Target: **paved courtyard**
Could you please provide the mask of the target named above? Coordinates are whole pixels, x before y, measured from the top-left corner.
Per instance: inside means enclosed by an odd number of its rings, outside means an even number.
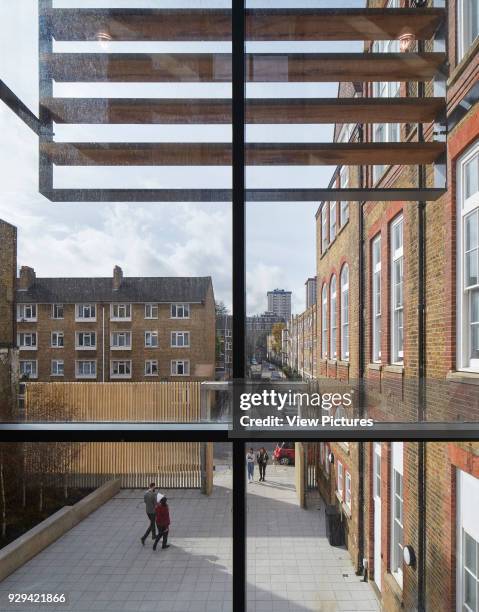
[[[15,610],[22,612],[37,610],[76,611],[102,610],[201,612],[230,612],[232,608],[231,569],[231,472],[223,470],[216,475],[214,493],[208,498],[193,490],[174,490],[167,493],[170,500],[172,523],[169,550],[153,552],[149,541],[142,547],[139,540],[146,526],[141,490],[123,490],[110,501],[0,584],[0,611]],[[298,507],[293,483],[294,468],[270,466],[265,483],[248,484],[248,612],[299,612],[374,611],[379,609],[372,588],[355,575],[347,550],[330,547],[325,536],[324,511],[318,511],[319,500],[314,500],[311,509],[303,510]],[[67,605],[46,606],[7,603],[7,593],[66,593]]]

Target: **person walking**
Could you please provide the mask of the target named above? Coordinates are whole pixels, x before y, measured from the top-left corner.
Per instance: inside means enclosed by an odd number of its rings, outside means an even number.
[[[149,521],[149,525],[147,530],[141,538],[141,542],[144,547],[146,539],[151,532],[153,541],[155,540],[156,534],[156,528],[155,521],[156,517],[155,510],[156,504],[157,502],[156,487],[155,483],[150,483],[148,490],[144,493],[144,500],[146,513]]]
[[[248,482],[253,482],[254,480],[254,467],[255,457],[254,453],[253,448],[250,448],[246,455],[247,470],[248,478]]]
[[[256,458],[259,468],[259,474],[260,476],[259,481],[265,481],[266,467],[269,460],[269,456],[265,448],[266,447],[261,447],[256,456]]]
[[[157,504],[155,512],[156,512],[156,523],[158,531],[155,541],[153,545],[153,550],[157,551],[156,550],[160,538],[163,538],[162,545],[162,549],[166,549],[170,547],[167,543],[170,522],[169,509],[167,502],[167,498],[163,496],[158,504]]]

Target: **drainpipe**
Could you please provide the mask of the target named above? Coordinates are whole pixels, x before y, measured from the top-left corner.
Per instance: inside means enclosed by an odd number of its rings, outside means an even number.
[[[358,392],[359,418],[364,417],[364,409],[365,397],[364,388],[365,354],[364,295],[365,281],[364,234],[364,201],[360,201],[358,205],[358,267],[359,271],[358,298],[359,307],[358,328]],[[365,492],[365,446],[363,442],[358,442],[358,573],[364,573],[365,580],[367,570],[364,563],[365,553],[365,519],[364,514]],[[358,142],[364,142],[364,129],[362,124],[358,124]],[[364,188],[364,178],[363,166],[359,166],[359,185]]]
[[[425,402],[426,398],[426,386],[425,382],[426,370],[426,328],[425,315],[426,293],[425,281],[426,267],[426,237],[425,233],[426,213],[426,202],[420,200],[417,204],[418,208],[418,308],[418,363],[417,418],[418,422],[426,420]],[[417,604],[418,612],[424,612],[426,608],[426,472],[426,442],[418,442],[418,563],[417,567],[418,583]],[[424,165],[419,165],[418,170],[418,185],[420,190],[426,186],[426,174]],[[425,82],[418,82],[418,98],[425,97]],[[424,131],[422,123],[418,123],[418,142],[424,142]],[[425,48],[424,41],[418,41],[418,51],[423,53]]]

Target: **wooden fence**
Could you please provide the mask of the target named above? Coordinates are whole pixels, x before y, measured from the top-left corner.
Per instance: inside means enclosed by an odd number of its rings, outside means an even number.
[[[200,420],[200,382],[115,382],[107,383],[73,382],[29,382],[25,385],[24,406],[24,419],[31,422],[46,421],[71,421],[86,422],[90,421],[123,422],[194,422]]]

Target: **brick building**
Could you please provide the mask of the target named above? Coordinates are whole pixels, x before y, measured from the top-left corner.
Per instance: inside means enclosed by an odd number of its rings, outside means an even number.
[[[316,218],[317,235],[318,379],[334,379],[358,390],[356,404],[348,410],[339,406],[339,414],[365,416],[384,421],[463,421],[479,419],[479,275],[479,86],[479,33],[477,2],[461,0],[449,3],[449,75],[445,84],[447,111],[447,193],[436,201],[352,202],[346,215],[338,202],[321,202]],[[477,558],[479,547],[478,520],[473,516],[479,500],[479,443],[332,443],[319,446],[318,485],[324,498],[341,509],[347,545],[358,570],[374,582],[384,610],[479,610]],[[337,168],[331,185],[396,188],[433,187],[433,170],[422,166],[352,166]],[[373,142],[440,139],[440,124],[388,124],[336,125],[335,140],[352,139]],[[338,96],[406,97],[436,94],[442,83],[426,84],[423,92],[416,83],[373,83],[360,90],[355,84],[341,83]],[[369,52],[402,51],[399,41],[368,44]],[[367,3],[371,7],[401,7],[405,2],[380,0]],[[415,562],[408,566],[403,560],[404,549],[415,552]],[[347,282],[340,279],[347,268]]]
[[[201,380],[214,378],[215,364],[215,305],[211,278],[159,277],[126,277],[117,265],[111,278],[38,278],[32,268],[22,266],[17,284],[16,301],[17,344],[20,356],[20,374],[41,381],[116,381]]]

